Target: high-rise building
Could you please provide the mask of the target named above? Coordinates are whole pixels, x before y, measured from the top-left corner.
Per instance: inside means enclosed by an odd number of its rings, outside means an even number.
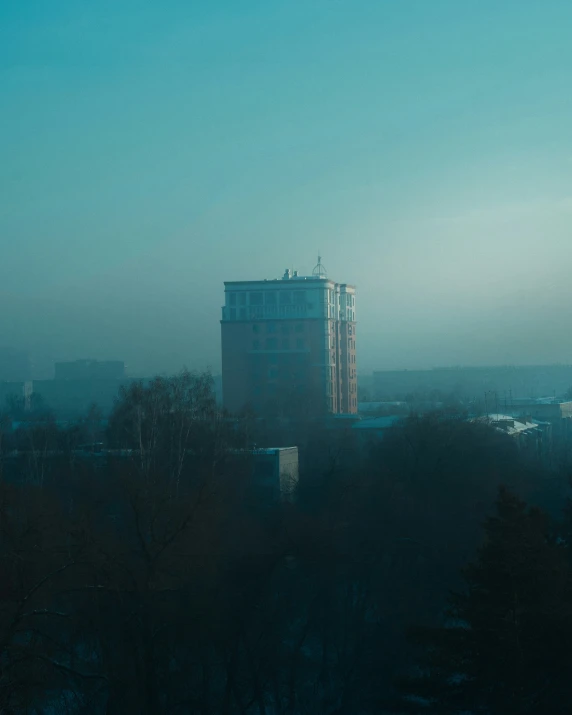
[[[337,283],[328,279],[320,259],[311,276],[301,276],[287,269],[281,279],[225,282],[225,299],[221,323],[223,403],[233,413],[249,406],[259,413],[273,413],[311,417],[326,413],[357,413],[355,286]]]

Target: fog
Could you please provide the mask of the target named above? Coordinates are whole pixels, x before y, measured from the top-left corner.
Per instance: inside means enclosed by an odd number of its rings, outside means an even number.
[[[224,281],[279,277],[287,265],[309,274],[320,251],[331,278],[358,286],[359,370],[459,364],[571,362],[569,279],[572,193],[570,4],[562,2],[418,1],[296,0],[289,2],[98,3],[91,6],[58,0],[45,6],[6,2],[0,10],[0,63],[2,98],[0,145],[0,332],[2,344],[32,350],[39,364],[82,357],[125,359],[132,374],[171,371],[180,367],[220,369],[220,314]]]

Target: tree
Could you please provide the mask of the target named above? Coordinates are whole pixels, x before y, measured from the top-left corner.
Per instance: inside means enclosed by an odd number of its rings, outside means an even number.
[[[479,712],[495,715],[524,715],[530,713],[568,713],[572,690],[569,674],[572,663],[572,584],[566,549],[551,533],[548,517],[538,509],[528,508],[525,503],[505,489],[500,489],[496,516],[488,518],[485,525],[486,539],[475,562],[463,571],[465,590],[452,596],[445,623],[441,627],[413,629],[410,636],[421,649],[416,672],[400,680],[399,685],[403,695],[399,703],[400,711],[447,713]]]
[[[142,478],[146,480],[157,479],[164,483],[169,483],[176,492],[185,473],[196,472],[205,467],[212,471],[227,452],[233,435],[233,427],[217,407],[212,377],[209,373],[195,373],[184,370],[178,375],[169,378],[157,377],[145,385],[141,380],[121,389],[109,421],[107,437],[110,445],[123,450],[129,450]]]

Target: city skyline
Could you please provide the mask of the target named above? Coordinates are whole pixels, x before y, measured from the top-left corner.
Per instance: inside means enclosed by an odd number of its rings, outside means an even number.
[[[219,290],[229,274],[243,280],[279,273],[287,265],[309,272],[320,248],[330,274],[357,284],[360,297],[360,370],[457,364],[535,364],[572,361],[571,309],[569,286],[572,161],[572,101],[568,90],[572,51],[568,37],[572,6],[559,0],[545,2],[420,2],[295,0],[290,3],[231,2],[101,3],[91,6],[60,0],[45,6],[6,2],[0,10],[0,69],[5,99],[0,140],[0,234],[5,246],[0,265],[1,343],[33,352],[45,362],[86,357],[124,359],[134,373],[172,372],[182,367],[219,369]]]

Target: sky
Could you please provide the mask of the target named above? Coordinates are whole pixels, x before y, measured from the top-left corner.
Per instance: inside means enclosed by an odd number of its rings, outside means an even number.
[[[224,281],[280,277],[287,266],[309,274],[320,251],[330,279],[357,285],[358,367],[361,371],[453,365],[572,363],[572,131],[572,4],[567,0],[237,0],[100,0],[96,3],[78,0],[3,0],[0,11],[0,344],[32,351],[40,364],[75,358],[124,359],[133,375],[175,371],[182,367],[220,370],[220,316]]]

